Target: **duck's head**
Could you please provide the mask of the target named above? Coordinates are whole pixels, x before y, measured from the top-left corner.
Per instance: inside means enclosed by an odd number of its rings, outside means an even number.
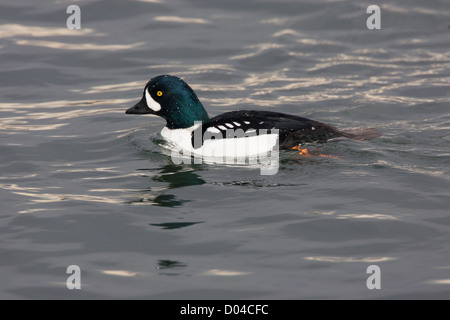
[[[171,129],[189,128],[194,125],[195,120],[205,122],[209,121],[208,115],[197,96],[190,86],[186,84],[183,80],[177,77],[168,75],[161,75],[150,80],[145,86],[142,98],[138,103],[126,111],[127,114],[154,114],[164,118],[167,122],[167,127]]]

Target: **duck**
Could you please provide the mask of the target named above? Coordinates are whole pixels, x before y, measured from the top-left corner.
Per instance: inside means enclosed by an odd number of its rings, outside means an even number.
[[[194,90],[181,78],[170,75],[161,75],[150,79],[144,88],[142,98],[134,105],[126,110],[125,114],[149,114],[159,116],[166,120],[166,125],[161,131],[161,136],[170,143],[172,147],[197,155],[209,157],[241,157],[256,156],[275,149],[282,150],[295,149],[300,150],[299,146],[306,143],[323,143],[348,139],[361,140],[370,140],[381,136],[381,132],[373,128],[361,128],[339,129],[324,123],[299,116],[274,111],[256,110],[238,110],[226,112],[214,117],[210,117]]]

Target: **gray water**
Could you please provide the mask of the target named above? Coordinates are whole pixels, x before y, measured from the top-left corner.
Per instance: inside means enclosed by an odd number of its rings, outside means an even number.
[[[0,299],[341,299],[450,298],[450,226],[449,201],[450,3],[446,1],[236,1],[182,0],[12,1],[1,1],[0,12]],[[374,127],[384,135],[372,141],[347,141],[307,147],[316,155],[309,158],[290,151],[280,153],[280,168],[276,175],[261,175],[257,168],[207,164],[174,164],[159,135],[165,121],[157,117],[125,115],[124,111],[140,99],[146,81],[160,74],[178,75],[193,87],[211,116],[237,109],[271,110],[299,115],[340,127]],[[66,28],[67,8],[71,3],[81,6],[81,30]],[[381,6],[381,30],[366,28],[367,8],[371,3]],[[66,285],[69,265],[79,265],[81,290],[69,290]],[[368,266],[378,265],[380,289],[367,289]]]

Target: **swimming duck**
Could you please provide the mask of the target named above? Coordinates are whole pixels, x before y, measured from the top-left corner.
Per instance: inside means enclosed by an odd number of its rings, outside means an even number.
[[[214,117],[210,118],[194,90],[184,81],[178,77],[167,75],[162,75],[151,79],[145,86],[141,100],[125,112],[129,114],[153,114],[166,119],[166,126],[161,130],[161,135],[175,147],[205,156],[251,156],[267,152],[277,146],[281,149],[295,149],[301,144],[314,142],[323,143],[330,141],[344,139],[367,140],[382,136],[378,130],[370,128],[338,129],[324,123],[295,115],[269,111],[243,110],[227,112]]]

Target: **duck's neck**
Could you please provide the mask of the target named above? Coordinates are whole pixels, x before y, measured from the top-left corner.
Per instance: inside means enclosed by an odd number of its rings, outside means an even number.
[[[170,114],[164,117],[167,122],[166,126],[170,129],[181,129],[193,127],[196,121],[200,121],[203,123],[210,121],[210,119],[206,111],[200,101],[196,100],[198,101],[193,102],[188,105],[181,105],[180,103],[176,103],[170,107]]]

